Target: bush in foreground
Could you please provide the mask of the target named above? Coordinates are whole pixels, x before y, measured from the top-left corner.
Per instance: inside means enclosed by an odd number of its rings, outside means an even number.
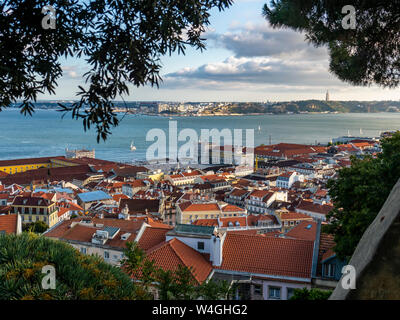
[[[296,289],[295,288],[293,296],[289,299],[292,300],[328,300],[332,292],[333,291],[326,291],[313,288],[311,289],[304,288],[302,289]]]
[[[0,236],[0,299],[4,300],[17,299],[55,299],[59,300],[72,299],[105,299],[109,300],[122,299],[142,299],[138,295],[135,287],[128,275],[118,268],[105,263],[100,257],[83,255],[74,248],[65,243],[38,236],[32,233],[23,233],[19,235],[6,235]],[[42,289],[42,278],[47,275],[41,272],[44,265],[51,265],[55,267],[56,273],[56,289]]]

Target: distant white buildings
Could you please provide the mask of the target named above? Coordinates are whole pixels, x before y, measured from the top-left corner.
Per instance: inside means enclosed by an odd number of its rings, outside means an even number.
[[[295,183],[297,181],[303,182],[304,180],[304,176],[294,171],[295,172],[286,172],[280,175],[276,180],[276,187],[286,189],[290,189],[294,182]]]

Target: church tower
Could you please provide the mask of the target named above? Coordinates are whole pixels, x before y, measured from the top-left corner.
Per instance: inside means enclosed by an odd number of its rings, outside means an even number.
[[[326,96],[326,101],[330,101],[329,92],[327,89]]]

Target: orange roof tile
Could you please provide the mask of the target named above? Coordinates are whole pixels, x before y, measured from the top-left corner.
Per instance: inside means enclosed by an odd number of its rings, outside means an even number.
[[[334,209],[335,208],[331,205],[326,204],[322,205],[318,204],[319,203],[314,203],[311,201],[302,200],[296,208],[296,210],[301,210],[308,211],[321,214],[327,215],[330,211]]]
[[[17,214],[11,214],[7,215],[1,215],[0,218],[0,231],[5,231],[7,235],[8,234],[15,234],[17,231],[18,224],[17,221]]]
[[[218,223],[218,219],[199,219],[197,220],[196,220],[191,224],[195,225],[208,226],[212,226],[219,227]]]
[[[231,204],[229,204],[227,205],[222,207],[222,212],[243,212],[246,210],[244,209],[239,207]]]
[[[283,276],[309,279],[311,275],[313,252],[314,245],[313,241],[267,237],[259,235],[246,235],[235,232],[228,232],[223,247],[223,260],[221,266],[216,268],[225,270],[229,270],[262,274],[270,276]]]
[[[186,203],[179,204],[179,205],[182,211],[218,211],[220,210],[218,204],[216,203],[190,203],[190,205],[188,205],[187,203]]]
[[[212,267],[209,261],[207,261],[203,255],[179,240],[175,238],[165,242],[149,250],[146,259],[154,261],[157,266],[165,270],[176,271],[179,265],[186,266],[192,270],[192,275],[198,283],[204,282],[212,271]]]
[[[280,219],[283,220],[291,220],[300,219],[304,219],[312,221],[313,219],[313,218],[305,214],[297,212],[289,211],[290,212],[285,212],[280,214]]]
[[[292,238],[299,239],[315,241],[316,237],[317,223],[312,221],[303,221],[294,227],[286,233],[286,236]]]
[[[146,227],[145,231],[143,233],[138,242],[139,247],[144,250],[146,251],[152,248],[161,243],[166,241],[166,236],[165,238],[166,233],[171,229],[164,228],[150,227]]]

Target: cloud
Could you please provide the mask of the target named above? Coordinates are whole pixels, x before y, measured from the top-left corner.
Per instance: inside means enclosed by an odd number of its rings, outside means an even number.
[[[211,63],[205,64],[197,68],[184,68],[176,72],[167,74],[164,79],[166,85],[170,86],[177,83],[177,79],[181,84],[185,82],[193,84],[200,80],[210,81],[212,87],[217,85],[226,86],[228,82],[231,87],[235,82],[241,84],[242,88],[250,87],[256,85],[271,85],[294,86],[308,87],[309,86],[340,86],[342,83],[327,72],[325,64],[312,61],[285,60],[277,58],[265,57],[260,57],[252,58],[231,56],[222,62]]]
[[[262,88],[281,87],[285,90],[292,88],[298,90],[306,90],[312,87],[319,88],[328,88],[347,86],[329,72],[329,57],[326,48],[316,48],[305,42],[303,35],[290,30],[272,29],[268,23],[240,25],[236,23],[230,27],[228,32],[221,34],[211,31],[206,34],[207,38],[217,47],[228,49],[233,55],[220,62],[210,62],[195,68],[187,67],[165,75],[163,88],[178,88],[183,86],[208,90],[225,90],[229,87],[236,90],[258,90]]]
[[[265,23],[256,25],[249,23],[243,26],[236,23],[232,24],[228,32],[221,34],[213,32],[207,34],[208,38],[215,47],[221,47],[232,51],[236,57],[266,57],[264,56],[288,58],[294,55],[300,57],[317,60],[326,60],[328,57],[326,49],[322,47],[316,48],[305,41],[304,34],[287,29],[273,29],[266,21]]]
[[[68,79],[81,79],[83,74],[86,71],[81,66],[75,65],[63,65],[62,68],[63,74],[63,78]]]

